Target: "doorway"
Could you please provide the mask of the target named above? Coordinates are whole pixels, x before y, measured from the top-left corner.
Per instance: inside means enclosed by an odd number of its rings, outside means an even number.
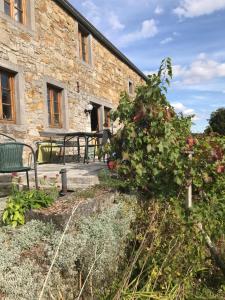
[[[93,108],[91,112],[91,131],[99,131],[100,127],[100,105],[94,104],[96,103],[91,103],[93,106]]]

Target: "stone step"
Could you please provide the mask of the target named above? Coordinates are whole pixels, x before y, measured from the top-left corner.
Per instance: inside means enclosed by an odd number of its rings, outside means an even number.
[[[12,176],[7,174],[0,174],[0,183],[10,183],[12,180]]]
[[[10,193],[12,187],[11,183],[6,183],[0,182],[0,197],[6,196],[6,195]]]

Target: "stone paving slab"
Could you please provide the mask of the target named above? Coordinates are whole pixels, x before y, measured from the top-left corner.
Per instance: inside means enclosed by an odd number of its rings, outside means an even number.
[[[66,165],[60,164],[48,164],[38,165],[37,169],[39,182],[40,185],[52,185],[61,186],[61,177],[59,173],[61,169],[66,169],[67,171],[68,187],[72,189],[88,187],[94,185],[99,184],[98,175],[101,170],[106,168],[106,164],[102,162],[97,162],[95,163],[84,164],[82,163],[67,163]],[[11,176],[5,175],[0,174],[0,188],[2,191],[4,186],[11,183]],[[24,173],[19,173],[17,174],[20,178],[20,182],[24,185],[26,184],[26,178]],[[30,170],[29,175],[31,186],[34,184],[34,172]]]
[[[59,174],[61,169],[67,169],[68,189],[74,190],[82,188],[84,189],[94,185],[99,184],[98,174],[102,170],[106,168],[106,164],[102,162],[97,162],[95,163],[84,164],[82,163],[67,163],[66,165],[60,164],[48,164],[38,165],[38,177],[39,181],[44,187],[48,187],[51,185],[58,186],[56,187],[61,188],[61,178]],[[9,190],[11,185],[11,175],[4,175],[0,174],[0,193],[3,189],[8,183]],[[0,215],[5,208],[6,197],[0,197]],[[30,171],[30,183],[32,187],[34,184],[34,178],[33,171]],[[19,176],[21,176],[21,182],[26,185],[26,177],[22,173],[18,173]]]

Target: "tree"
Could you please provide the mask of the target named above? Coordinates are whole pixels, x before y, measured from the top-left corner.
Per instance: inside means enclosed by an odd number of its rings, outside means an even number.
[[[222,135],[225,135],[225,108],[220,108],[213,112],[212,113],[209,120],[209,126],[206,130],[207,134],[210,131],[218,133]]]
[[[176,114],[173,108],[168,101],[166,95],[172,76],[171,58],[168,58],[163,60],[158,73],[150,75],[146,83],[136,89],[136,98],[130,98],[128,94],[124,93],[122,94],[118,108],[111,116],[114,121],[118,120],[122,127],[113,138],[109,151],[109,157],[116,156],[116,163],[119,175],[126,182],[129,187],[133,187],[148,193],[165,196],[171,194],[177,195],[180,188],[186,177],[186,166],[189,162],[187,155],[184,154],[187,146],[186,140],[191,135],[191,117]]]

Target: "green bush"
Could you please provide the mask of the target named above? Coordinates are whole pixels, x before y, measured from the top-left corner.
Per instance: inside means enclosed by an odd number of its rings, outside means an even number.
[[[215,299],[218,292],[218,299],[224,299],[224,287],[221,283],[221,273],[218,268],[223,269],[217,260],[209,259],[211,255],[207,249],[206,232],[215,245],[219,245],[218,249],[222,254],[220,259],[224,259],[225,205],[225,138],[217,135],[207,135],[191,136],[191,117],[186,117],[181,114],[176,114],[166,97],[167,90],[172,76],[171,59],[164,59],[158,73],[150,76],[146,84],[137,88],[135,99],[130,98],[126,93],[122,94],[118,108],[113,114],[113,121],[118,120],[122,127],[113,138],[111,145],[107,146],[109,155],[117,158],[117,171],[121,180],[139,193],[142,197],[140,204],[144,203],[143,198],[147,199],[142,219],[137,225],[138,230],[136,238],[132,242],[135,246],[130,264],[118,291],[108,299]],[[193,208],[187,212],[185,205],[188,186],[192,186]],[[198,228],[199,222],[205,231],[204,235]],[[215,282],[211,287],[210,283],[211,278],[215,276]],[[202,298],[204,294],[209,297]]]
[[[205,131],[206,133],[215,132],[224,136],[225,134],[225,108],[223,107],[222,107],[211,113],[209,121],[209,125],[206,129]]]
[[[225,139],[218,136],[200,136],[198,139],[191,136],[191,128],[192,122],[191,117],[186,117],[181,114],[176,114],[166,97],[167,87],[169,86],[172,76],[171,59],[165,59],[161,65],[158,74],[154,74],[150,76],[146,84],[137,88],[135,100],[125,93],[122,94],[118,108],[113,114],[113,121],[119,121],[121,128],[113,138],[112,143],[106,146],[110,156],[116,157],[117,163],[118,173],[123,184],[143,192],[148,195],[165,198],[174,197],[186,190],[187,185],[192,181],[194,192],[201,199],[202,189],[209,195],[214,187],[219,181],[225,183]],[[188,153],[194,152],[193,160],[189,160]]]
[[[18,191],[20,190],[14,189],[11,196],[8,197],[7,203],[2,218],[4,224],[7,225],[11,225],[15,227],[19,225],[23,225],[25,222],[25,212],[28,210],[33,209],[37,209],[50,206],[53,202],[56,196],[52,193],[49,194],[42,190]]]

